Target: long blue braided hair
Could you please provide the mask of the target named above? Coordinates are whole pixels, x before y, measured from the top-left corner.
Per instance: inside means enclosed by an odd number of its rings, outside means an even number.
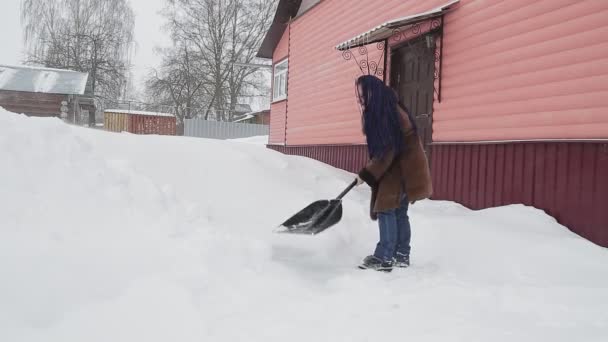
[[[362,122],[363,132],[366,136],[368,151],[370,158],[380,158],[393,148],[395,155],[402,152],[403,133],[401,116],[398,109],[399,104],[396,94],[377,77],[369,75],[359,76],[355,83],[357,95],[362,109]],[[409,116],[409,110],[404,108]]]

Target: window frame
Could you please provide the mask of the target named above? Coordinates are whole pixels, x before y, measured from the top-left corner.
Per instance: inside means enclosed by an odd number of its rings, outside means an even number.
[[[274,65],[273,70],[273,80],[272,99],[272,103],[286,100],[288,95],[287,82],[288,84],[288,74],[289,68],[288,57],[279,62]],[[282,70],[277,72],[277,68],[282,66],[285,65],[287,66]]]

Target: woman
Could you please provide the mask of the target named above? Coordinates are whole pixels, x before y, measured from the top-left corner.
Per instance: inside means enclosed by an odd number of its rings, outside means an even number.
[[[373,76],[366,75],[358,78],[356,82],[357,95],[362,112],[362,124],[368,147],[369,163],[358,173],[358,185],[365,181],[372,189],[370,205],[370,213],[372,220],[378,220],[380,231],[380,239],[373,254],[365,258],[359,267],[363,269],[372,269],[389,272],[395,267],[409,267],[411,229],[407,213],[409,204],[421,199],[428,198],[432,192],[432,184],[427,159],[417,132],[414,120],[405,108],[399,104],[395,93],[379,79]]]

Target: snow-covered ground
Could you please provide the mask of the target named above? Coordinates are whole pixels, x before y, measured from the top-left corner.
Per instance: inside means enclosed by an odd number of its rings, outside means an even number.
[[[253,144],[264,145],[268,144],[268,135],[263,135],[261,136],[256,136],[244,138],[230,139],[230,141],[237,142],[248,143]]]
[[[206,139],[118,134],[68,126],[55,119],[28,118],[0,111],[0,341],[149,341],[258,341],[262,342],[377,341],[608,341],[608,252],[566,230],[541,211],[519,205],[474,212],[453,203],[422,201],[411,207],[413,231],[412,267],[387,274],[357,270],[355,265],[373,249],[377,238],[377,226],[367,218],[368,188],[359,187],[344,199],[345,216],[338,225],[315,237],[272,234],[275,226],[313,200],[335,197],[352,179],[353,175],[305,158],[284,156],[258,145]]]

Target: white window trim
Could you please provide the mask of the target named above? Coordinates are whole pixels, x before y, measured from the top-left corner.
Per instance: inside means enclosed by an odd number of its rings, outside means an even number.
[[[283,101],[287,99],[287,93],[288,71],[288,59],[284,59],[284,60],[276,64],[273,69],[273,102]],[[281,71],[277,71],[277,67],[287,64],[287,68]],[[279,86],[283,83],[283,87]]]

